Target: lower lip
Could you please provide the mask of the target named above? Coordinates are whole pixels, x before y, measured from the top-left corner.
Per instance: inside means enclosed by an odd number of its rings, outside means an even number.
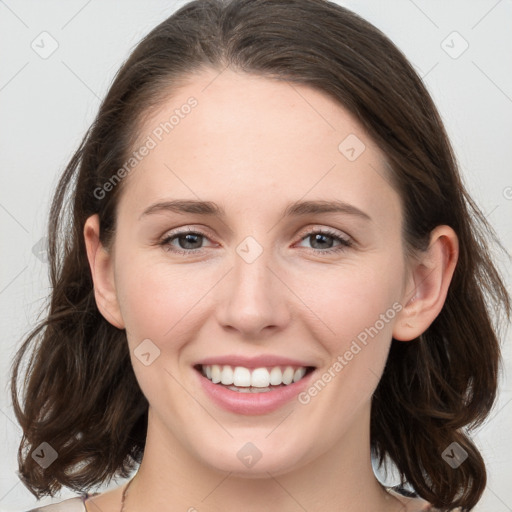
[[[259,415],[269,413],[276,410],[292,400],[308,386],[314,371],[310,372],[298,382],[283,386],[267,392],[255,393],[244,393],[231,390],[221,385],[215,384],[195,369],[203,389],[208,397],[216,404],[224,409],[238,414],[251,415]]]

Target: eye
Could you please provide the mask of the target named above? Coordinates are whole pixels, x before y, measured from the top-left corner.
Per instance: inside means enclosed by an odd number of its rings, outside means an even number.
[[[204,240],[209,240],[208,236],[204,233],[200,231],[189,228],[184,230],[168,233],[162,240],[157,243],[167,251],[183,255],[200,252],[204,248],[203,245]],[[311,248],[315,253],[323,255],[341,252],[352,246],[352,241],[346,235],[344,236],[333,230],[325,228],[311,231],[301,237],[301,243],[309,239],[312,246]]]
[[[301,242],[309,239],[312,245],[312,249],[315,253],[324,255],[343,251],[352,246],[352,242],[347,236],[341,236],[338,232],[325,228],[309,232],[301,238]],[[334,245],[335,242],[339,245]]]
[[[189,228],[190,229],[183,230],[169,234],[162,239],[159,243],[165,250],[179,254],[190,254],[199,251],[203,248],[201,243],[204,239],[208,239],[206,234],[199,231],[195,231]]]

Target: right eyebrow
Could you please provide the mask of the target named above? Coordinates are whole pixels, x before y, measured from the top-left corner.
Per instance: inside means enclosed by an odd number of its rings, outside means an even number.
[[[224,209],[215,203],[210,201],[186,200],[175,199],[177,200],[162,201],[155,203],[144,210],[139,217],[139,221],[144,216],[165,211],[169,211],[177,213],[188,213],[215,216],[225,218],[226,214]]]

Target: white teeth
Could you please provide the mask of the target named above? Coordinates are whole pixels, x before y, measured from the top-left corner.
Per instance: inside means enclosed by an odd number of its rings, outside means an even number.
[[[306,370],[303,366],[302,368],[299,368],[295,371],[293,379],[293,382],[296,382],[302,379],[304,376],[306,372]]]
[[[211,368],[211,379],[213,383],[219,383],[221,380],[221,369],[219,365],[212,365]],[[203,365],[203,371],[205,367]]]
[[[247,387],[251,385],[251,372],[247,368],[241,367],[236,367],[233,374],[233,382],[235,386]]]
[[[267,392],[272,391],[270,387],[262,388],[244,387],[228,386],[228,389],[239,392],[244,393],[256,393]]]
[[[270,382],[270,376],[269,371],[265,368],[257,368],[252,371],[251,378],[251,386],[261,388],[265,388],[269,386]]]
[[[280,368],[278,367],[273,367],[270,373],[270,384],[273,385],[280,385],[282,382],[282,372]]]
[[[202,365],[202,373],[211,381],[216,384],[220,383],[235,390],[240,390],[237,388],[258,388],[258,391],[251,389],[243,390],[243,392],[264,392],[272,390],[269,386],[289,385],[293,382],[297,382],[303,378],[307,371],[307,367],[301,367],[295,368],[288,366],[283,369],[277,366],[270,368],[261,367],[251,370],[247,368],[239,366],[234,368],[229,365]]]
[[[286,367],[285,371],[283,372],[282,381],[284,384],[289,385],[293,380],[294,372],[293,368],[289,367]]]
[[[222,370],[221,377],[221,383],[224,385],[232,385],[233,383],[233,370],[231,366],[225,365]]]

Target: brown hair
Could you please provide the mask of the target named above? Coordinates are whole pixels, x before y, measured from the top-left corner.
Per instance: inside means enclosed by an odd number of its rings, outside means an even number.
[[[357,118],[385,154],[403,204],[405,245],[412,250],[425,249],[431,230],[442,223],[453,227],[460,241],[459,260],[442,311],[424,334],[409,344],[393,340],[385,370],[372,400],[371,447],[381,464],[388,459],[395,464],[401,476],[421,496],[444,511],[459,506],[468,511],[477,503],[486,485],[486,470],[481,456],[467,433],[486,418],[495,400],[500,359],[497,318],[494,324],[490,312],[503,312],[510,319],[510,299],[488,251],[488,240],[499,243],[493,230],[465,190],[443,124],[427,90],[400,50],[378,29],[345,8],[324,0],[196,0],[181,8],[144,37],[117,74],[95,120],[60,179],[51,208],[49,220],[49,255],[52,292],[47,317],[28,335],[14,360],[11,385],[14,410],[24,432],[18,456],[21,479],[36,496],[52,495],[63,486],[82,491],[116,476],[127,477],[141,460],[145,444],[148,404],[138,385],[130,362],[126,334],[106,321],[97,309],[83,235],[85,219],[99,213],[102,243],[108,247],[114,233],[116,207],[123,182],[100,199],[94,194],[123,165],[137,137],[144,116],[187,77],[204,68],[235,70],[312,86],[335,99]],[[43,470],[29,454],[45,440],[58,452],[58,459]],[[441,459],[441,453],[455,441],[470,455],[456,471]],[[18,380],[22,359],[30,348],[31,356],[24,375],[22,406],[18,399]]]

